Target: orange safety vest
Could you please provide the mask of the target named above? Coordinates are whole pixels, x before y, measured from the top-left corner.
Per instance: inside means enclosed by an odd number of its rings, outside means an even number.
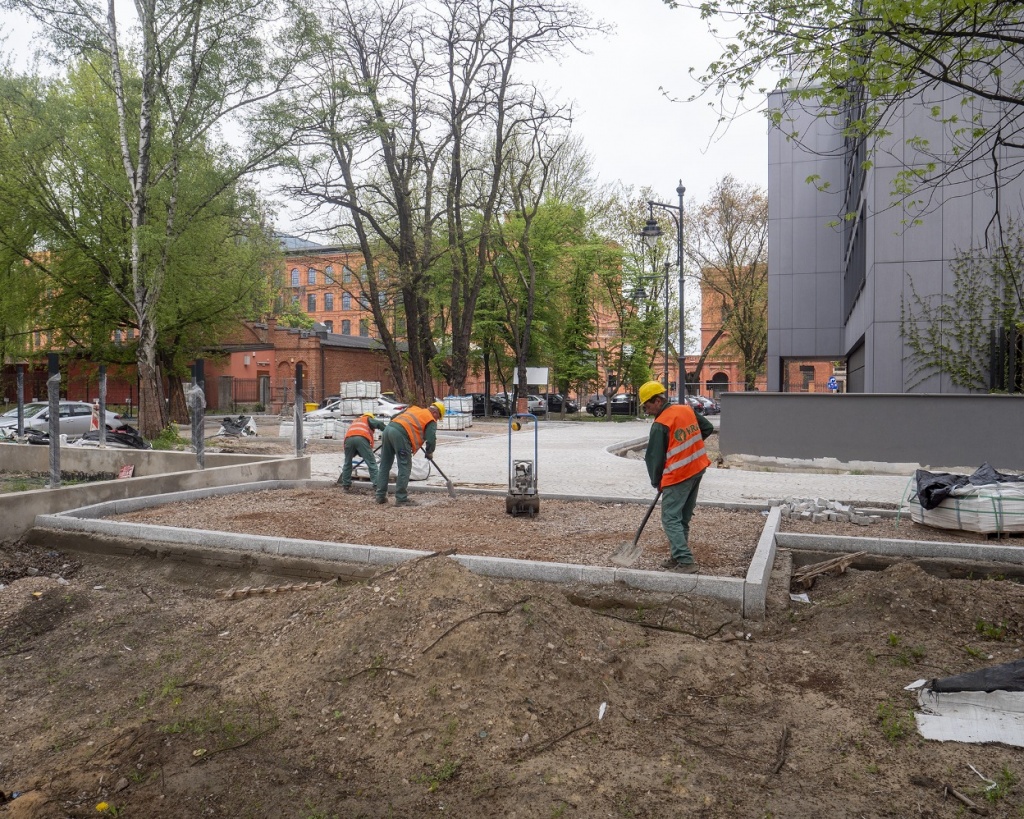
[[[705,449],[702,435],[695,413],[689,406],[671,405],[657,417],[656,422],[668,427],[668,440],[665,465],[661,482],[661,489],[683,482],[709,467],[710,462]]]
[[[360,416],[352,421],[348,430],[345,435],[345,439],[358,436],[364,438],[372,444],[374,440],[374,434],[368,419],[364,416]]]
[[[398,423],[406,432],[411,443],[412,452],[416,452],[423,445],[425,438],[425,431],[428,424],[436,422],[430,410],[414,406],[410,406],[403,412],[393,418],[391,423]]]

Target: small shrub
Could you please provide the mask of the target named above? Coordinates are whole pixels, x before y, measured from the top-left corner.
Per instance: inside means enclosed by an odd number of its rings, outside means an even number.
[[[172,423],[167,426],[151,443],[154,450],[179,450],[183,449],[189,445],[189,441],[183,438],[179,435],[177,427]]]

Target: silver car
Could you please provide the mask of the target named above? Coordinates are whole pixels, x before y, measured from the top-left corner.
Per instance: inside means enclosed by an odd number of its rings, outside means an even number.
[[[60,400],[58,404],[59,412],[59,431],[61,435],[66,435],[70,438],[76,438],[88,432],[91,428],[93,405],[83,401]],[[35,430],[45,433],[49,431],[49,402],[31,402],[24,405],[24,430]],[[0,415],[0,436],[9,438],[17,435],[18,411],[15,407]],[[123,426],[127,423],[117,414],[106,411],[106,426],[116,429]]]

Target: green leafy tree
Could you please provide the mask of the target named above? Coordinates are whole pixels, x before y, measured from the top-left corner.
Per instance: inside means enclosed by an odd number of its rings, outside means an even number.
[[[1008,225],[1008,243],[994,248],[979,247],[958,253],[952,264],[953,284],[950,295],[944,298],[921,296],[915,291],[911,277],[907,277],[909,292],[901,303],[900,329],[908,347],[911,367],[908,379],[912,389],[934,374],[946,374],[954,385],[972,390],[988,390],[993,380],[1008,386],[1012,392],[1022,387],[1020,373],[1009,371],[1009,357],[994,362],[992,354],[993,331],[1010,339],[1012,345],[1024,334],[1024,225],[1015,222]],[[992,373],[993,364],[1001,370]]]
[[[848,137],[864,146],[862,164],[870,166],[878,138],[901,132],[905,165],[892,180],[893,197],[906,207],[928,208],[928,193],[909,203],[907,194],[951,178],[967,177],[980,186],[999,185],[1020,173],[1020,162],[1007,163],[1004,157],[1018,155],[1021,146],[1019,121],[1024,101],[1024,79],[1019,70],[1021,5],[997,0],[964,0],[953,5],[929,0],[711,0],[690,2],[664,0],[668,5],[693,7],[724,42],[722,54],[698,75],[705,92],[715,97],[723,123],[753,106],[760,106],[766,93],[779,90],[779,103],[768,106],[772,122],[797,140],[787,108],[806,105],[819,116],[834,118]],[[930,142],[925,132],[902,131],[907,101],[941,126],[942,140]]]
[[[37,130],[40,145],[30,156],[58,164],[56,170],[41,163],[34,169],[40,212],[48,214],[36,227],[41,238],[38,247],[58,256],[77,248],[105,293],[94,297],[108,306],[120,301],[137,333],[135,356],[140,382],[140,429],[146,437],[155,438],[169,421],[162,385],[160,337],[167,301],[176,299],[184,260],[212,256],[187,286],[196,285],[224,244],[191,249],[187,236],[209,219],[220,215],[227,199],[240,207],[245,199],[240,182],[272,161],[283,139],[270,120],[259,117],[265,100],[291,71],[285,51],[272,53],[275,37],[266,36],[271,22],[280,20],[275,0],[260,0],[241,6],[228,0],[185,0],[171,4],[142,0],[128,9],[129,20],[121,20],[122,7],[97,0],[42,5],[28,0],[6,0],[5,7],[29,14],[42,28],[44,54],[58,64],[77,63],[112,100],[95,123],[78,123],[79,129],[93,128],[95,138],[104,142],[100,157],[73,156],[75,148],[50,141],[47,151],[40,147],[52,134]],[[245,143],[230,150],[217,141],[219,130],[244,123]],[[240,245],[258,234],[254,213],[247,227],[233,220],[233,240]],[[60,134],[74,130],[76,124],[50,120]],[[78,213],[102,200],[102,210],[90,210],[84,223]],[[58,280],[58,289],[71,286]]]

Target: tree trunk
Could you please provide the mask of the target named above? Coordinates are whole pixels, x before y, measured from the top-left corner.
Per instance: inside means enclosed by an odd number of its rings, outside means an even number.
[[[139,431],[145,439],[151,440],[159,436],[169,423],[167,407],[164,398],[163,388],[157,354],[155,330],[149,322],[143,322],[140,333],[137,355],[137,364],[139,379]]]

